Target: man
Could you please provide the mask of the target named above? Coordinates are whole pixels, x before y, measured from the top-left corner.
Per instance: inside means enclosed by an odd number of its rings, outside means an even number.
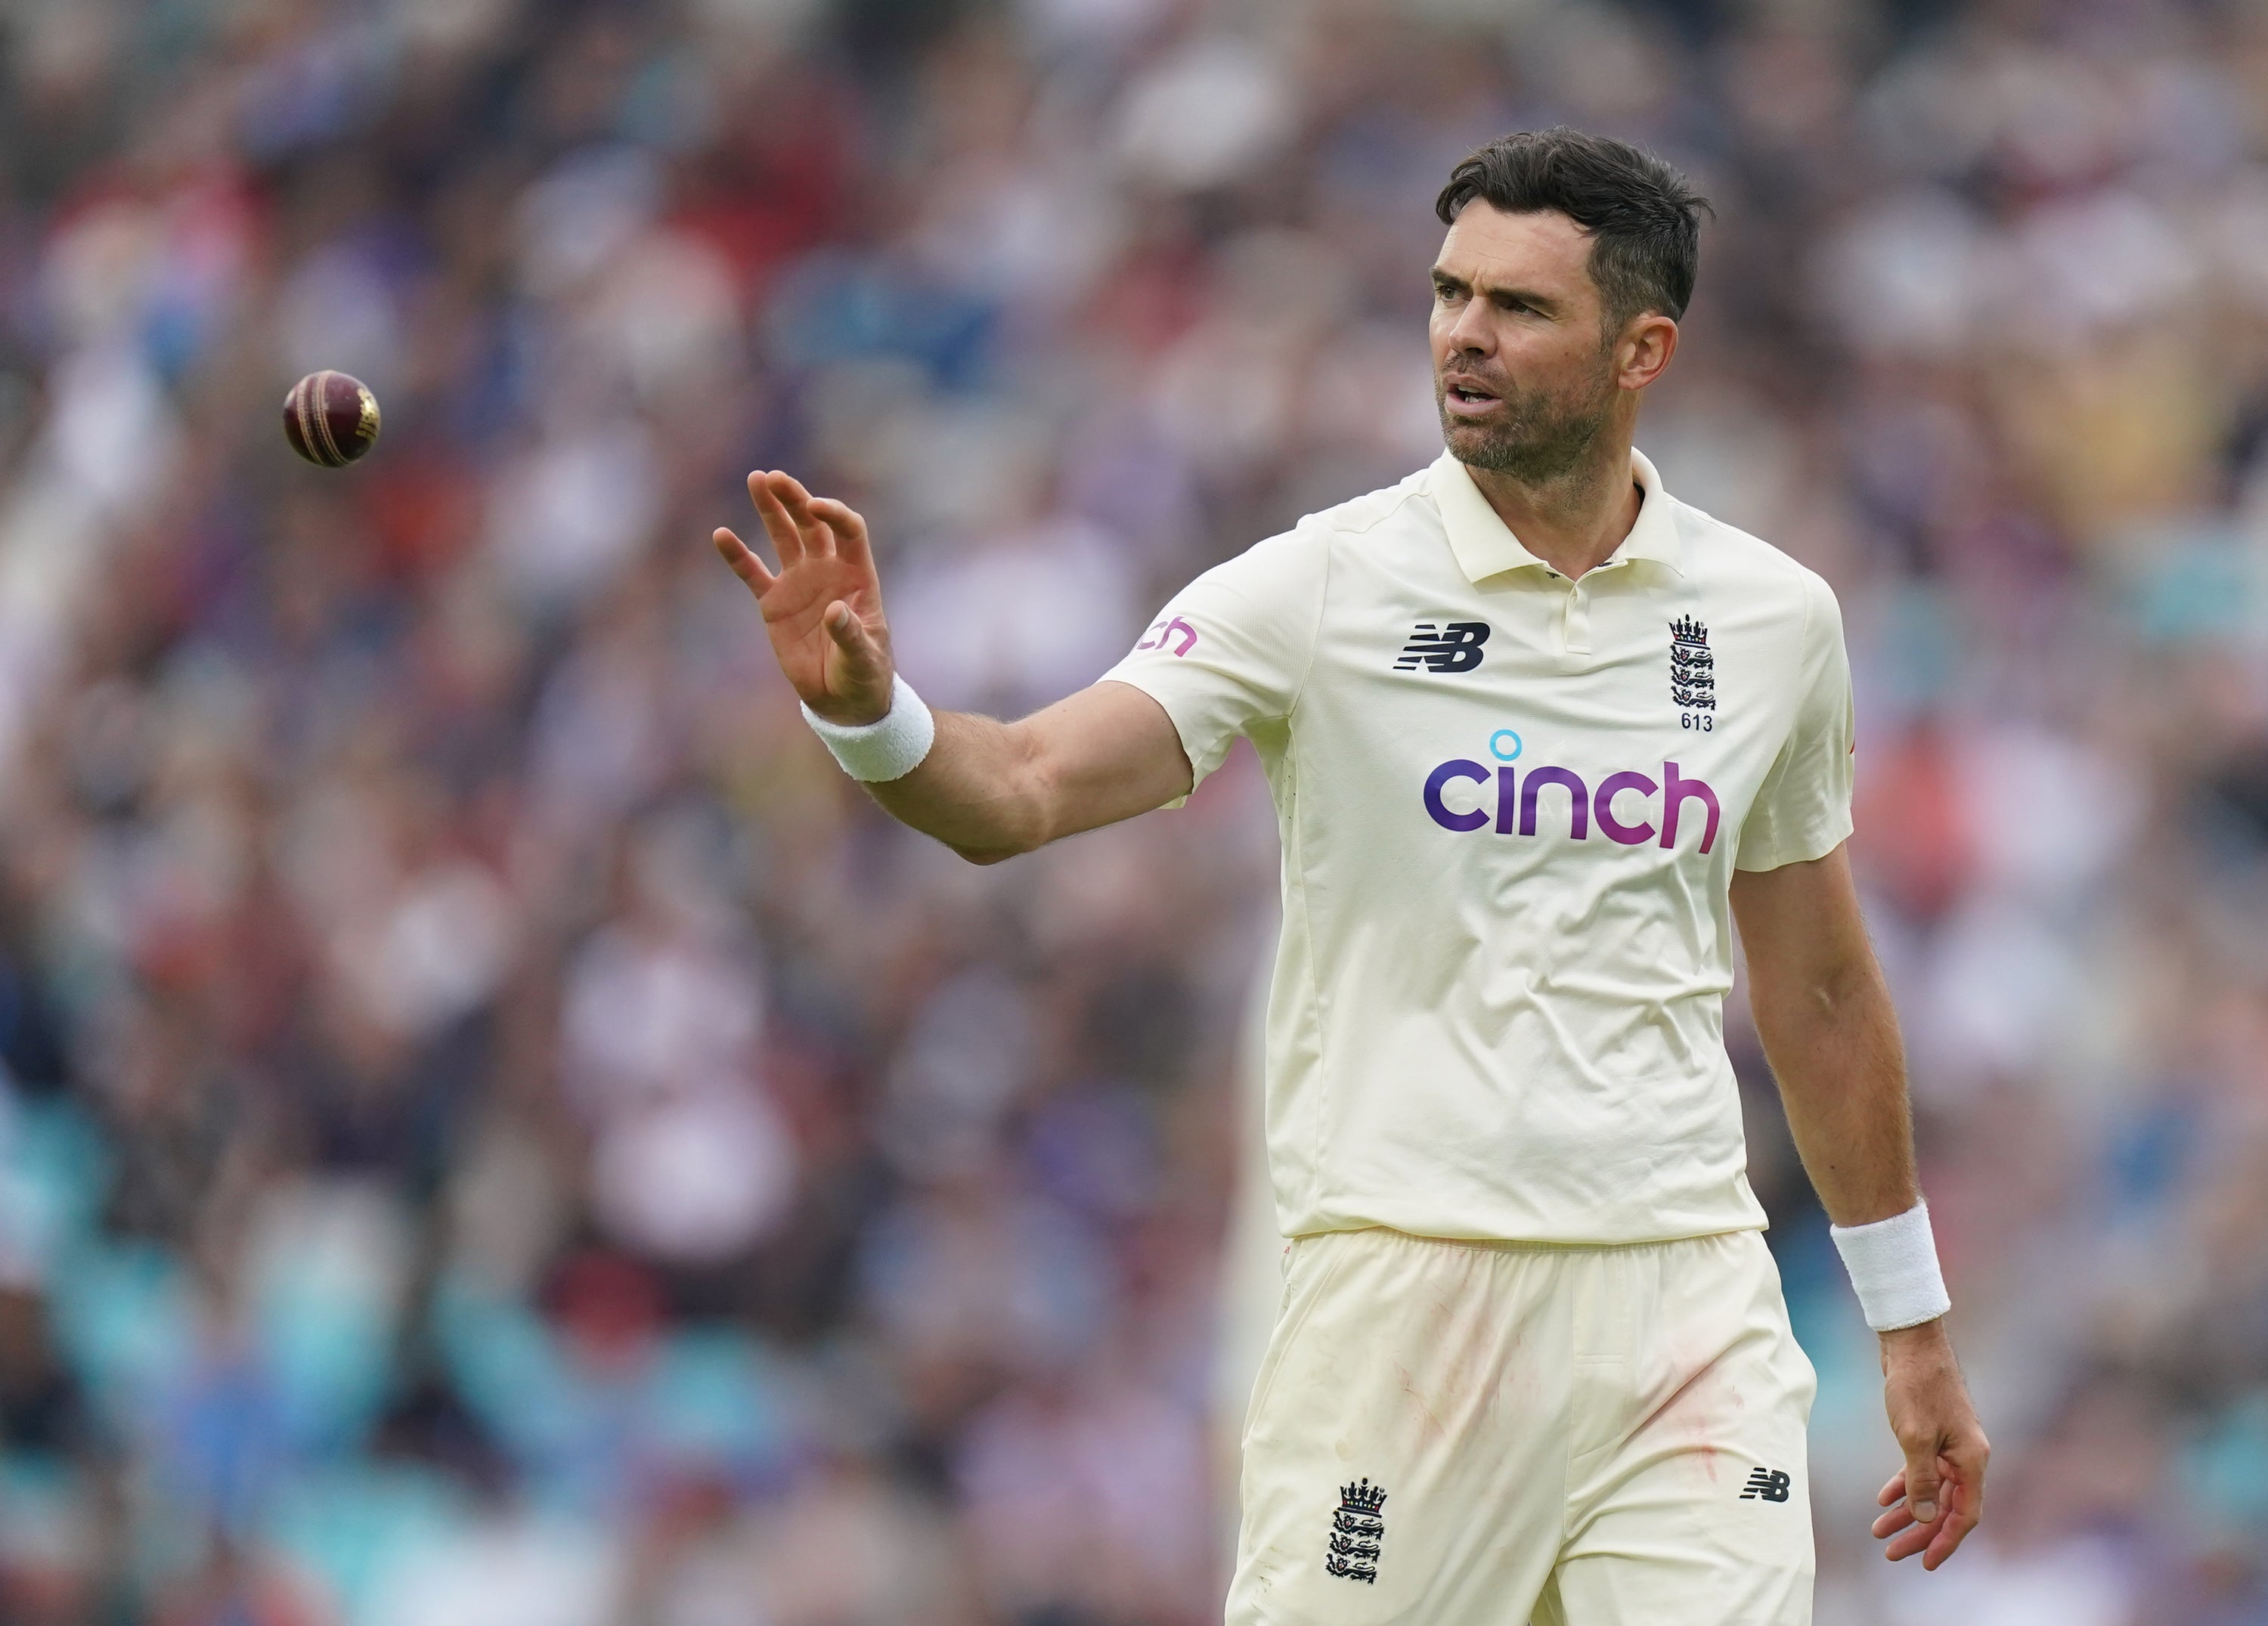
[[[1500,139],[1459,165],[1444,192],[1430,335],[1447,454],[1398,485],[1308,519],[1192,583],[1102,682],[1017,724],[930,712],[895,673],[863,522],[779,474],[750,476],[778,571],[721,529],[717,546],[756,594],[776,654],[821,737],[893,815],[984,864],[1182,798],[1242,733],[1258,747],[1280,813],[1285,914],[1270,1004],[1267,1138],[1287,1262],[1284,1303],[1249,1409],[1231,1622],[1617,1626],[1789,1626],[1809,1620],[1812,1563],[1804,1442],[1814,1374],[1793,1341],[1745,1172],[1737,1093],[1720,1034],[1737,918],[1756,1015],[1796,1137],[1881,1347],[1888,1410],[1905,1464],[1881,1493],[1887,1555],[1941,1563],[1979,1519],[1987,1449],[1944,1332],[1945,1297],[1916,1180],[1896,1023],[1861,924],[1848,864],[1852,710],[1837,606],[1822,580],[1768,546],[1675,501],[1631,442],[1641,395],[1672,362],[1697,264],[1698,198],[1667,165],[1622,143],[1558,129]]]

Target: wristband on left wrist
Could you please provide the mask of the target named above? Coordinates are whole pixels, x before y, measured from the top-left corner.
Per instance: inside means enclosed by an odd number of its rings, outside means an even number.
[[[1917,1203],[1913,1208],[1886,1219],[1854,1226],[1830,1225],[1830,1237],[1837,1248],[1870,1327],[1880,1334],[1904,1330],[1940,1319],[1951,1306],[1937,1258],[1926,1203]]]

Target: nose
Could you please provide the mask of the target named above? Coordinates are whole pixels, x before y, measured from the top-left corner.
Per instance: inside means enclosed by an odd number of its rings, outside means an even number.
[[[1440,347],[1446,359],[1469,354],[1490,356],[1494,349],[1493,335],[1488,321],[1485,302],[1477,298],[1468,298],[1462,304],[1440,334]]]

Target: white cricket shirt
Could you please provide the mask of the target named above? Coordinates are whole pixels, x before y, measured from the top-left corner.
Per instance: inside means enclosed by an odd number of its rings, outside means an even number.
[[[1838,607],[1824,581],[1778,550],[1668,496],[1646,459],[1632,455],[1644,504],[1633,530],[1609,562],[1572,582],[1525,550],[1451,456],[1383,490],[1313,517],[1204,575],[1175,598],[1108,679],[1140,688],[1168,711],[1200,781],[1241,733],[1254,741],[1271,784],[1282,835],[1284,917],[1268,1022],[1268,1147],[1280,1225],[1286,1236],[1381,1225],[1425,1236],[1602,1244],[1661,1240],[1762,1226],[1748,1182],[1737,1088],[1722,1042],[1722,1002],[1734,975],[1727,891],[1734,867],[1761,870],[1826,856],[1850,834],[1852,709]]]

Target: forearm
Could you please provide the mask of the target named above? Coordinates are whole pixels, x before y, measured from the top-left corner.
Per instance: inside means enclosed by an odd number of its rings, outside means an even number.
[[[977,863],[995,863],[1065,836],[1134,816],[1189,793],[1192,775],[1174,724],[1154,699],[1127,684],[1105,681],[1010,725],[973,714],[935,713],[936,736],[926,756],[908,774],[866,786],[891,815]]]
[[[1035,849],[1053,838],[1050,806],[1031,730],[1024,724],[1008,724],[980,715],[938,711],[935,742],[919,766],[898,779],[865,784],[865,788],[891,816],[978,863],[996,862]]]
[[[1845,848],[1818,859],[1734,877],[1731,897],[1747,957],[1750,1009],[1782,1095],[1795,1145],[1831,1219],[1842,1226],[1863,1225],[1905,1212],[1918,1200],[1903,1050],[1889,993],[1867,938]]]
[[[1752,1010],[1779,1089],[1797,1150],[1832,1221],[1844,1226],[1865,1224],[1905,1211],[1919,1200],[1902,1047],[1889,994],[1870,953],[1855,955],[1824,973],[1787,986],[1752,985]]]

